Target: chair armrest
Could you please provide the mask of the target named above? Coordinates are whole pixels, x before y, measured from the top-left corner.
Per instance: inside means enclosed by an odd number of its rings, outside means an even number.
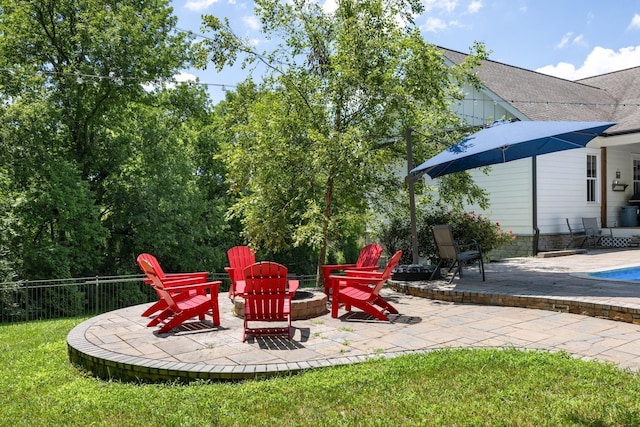
[[[344,283],[347,287],[355,284],[373,284],[383,279],[380,277],[350,276],[333,275],[330,276],[332,284],[335,290],[336,286],[339,290],[340,283]]]
[[[187,273],[166,273],[165,278],[172,279],[193,278],[193,279],[202,278],[206,279],[209,275],[209,272],[191,272]]]
[[[215,281],[211,282],[201,283],[195,284],[191,284],[176,286],[172,286],[164,289],[167,291],[172,292],[183,292],[191,290],[208,289],[215,289],[215,293],[217,294],[218,288],[222,283],[221,281]]]
[[[338,264],[334,265],[323,265],[321,266],[323,273],[323,277],[328,277],[331,273],[332,272],[330,271],[350,269],[355,268],[358,266],[355,264]]]
[[[471,240],[467,243],[463,244],[458,244],[458,247],[461,252],[465,252],[468,251],[468,248],[472,248],[477,251],[481,253],[481,249],[479,243],[474,239],[469,239]]]
[[[375,272],[381,269],[381,267],[377,265],[373,265],[375,266],[368,266],[356,267],[345,269],[345,272],[349,271],[352,272]]]
[[[604,230],[603,229],[599,229],[587,228],[586,231],[586,235],[590,237],[598,237],[605,236]],[[611,229],[608,229],[608,235],[609,237],[613,237]]]
[[[321,265],[322,273],[322,277],[324,282],[325,288],[325,292],[328,292],[328,286],[330,286],[329,279],[333,271],[339,271],[351,268],[356,268],[356,264],[338,264],[334,265]]]
[[[236,295],[241,295],[245,293],[246,281],[244,280],[235,280],[230,287],[229,292],[231,296]]]
[[[570,235],[574,237],[582,237],[586,235],[586,230],[581,228],[579,229],[570,229]]]
[[[348,276],[352,277],[371,278],[373,279],[382,277],[383,272],[380,271],[360,269],[349,269],[344,271],[345,275]]]
[[[291,296],[293,297],[294,293],[295,294],[299,287],[299,280],[288,280],[288,290]]]
[[[186,281],[194,284],[197,283],[204,283],[208,281],[209,272],[203,272],[201,273],[192,273],[194,274],[186,273],[178,273],[166,274],[164,280],[162,281],[164,285],[168,286],[172,286],[176,283],[180,283]]]
[[[349,268],[355,268],[357,264],[353,263],[351,264],[346,264],[326,265],[322,265],[322,268],[329,268],[332,270],[343,270]]]

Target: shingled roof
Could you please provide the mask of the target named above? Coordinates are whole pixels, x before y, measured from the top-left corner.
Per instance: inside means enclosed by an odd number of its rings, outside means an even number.
[[[607,134],[640,131],[640,67],[634,68],[575,81],[571,81],[490,60],[484,60],[477,70],[478,76],[486,88],[514,107],[530,120],[606,121],[614,121],[619,124],[607,130]],[[445,57],[454,64],[460,64],[467,56],[463,53],[439,47]]]

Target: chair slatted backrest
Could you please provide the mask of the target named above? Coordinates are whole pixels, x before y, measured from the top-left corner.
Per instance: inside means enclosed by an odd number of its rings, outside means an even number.
[[[227,252],[229,266],[233,272],[232,280],[236,281],[244,279],[244,271],[246,267],[255,263],[255,254],[251,248],[247,246],[236,246],[231,248]]]
[[[452,228],[447,224],[442,225],[436,225],[432,226],[432,233],[438,250],[438,254],[441,259],[457,260],[458,248],[453,236]]]
[[[156,257],[153,255],[146,253],[141,253],[137,259],[137,263],[144,272],[144,269],[141,263],[143,260],[150,264],[153,268],[157,275],[157,276],[161,281],[166,279],[166,275],[162,269]]]
[[[375,286],[372,291],[372,295],[378,295],[380,291],[384,285],[391,277],[392,273],[394,269],[398,264],[402,255],[402,250],[398,250],[392,257],[387,264],[383,272],[379,281]]]
[[[600,229],[598,223],[598,221],[596,217],[583,217],[582,219],[583,227],[587,235],[591,236],[600,234]]]
[[[151,281],[152,286],[154,287],[160,297],[165,300],[168,306],[172,311],[176,313],[180,311],[177,304],[171,295],[166,289],[163,284],[162,279],[160,278],[158,269],[154,266],[152,262],[145,258],[139,259],[138,262],[141,268],[145,274]]]
[[[244,279],[246,283],[245,291],[243,295],[245,302],[245,316],[250,312],[250,320],[282,320],[286,319],[287,310],[290,310],[289,300],[290,298],[287,287],[287,279],[288,269],[284,266],[280,264],[272,262],[259,262],[246,267],[244,271]]]
[[[383,249],[380,245],[376,243],[372,243],[362,248],[356,263],[356,267],[369,267],[376,266],[378,262],[383,251]]]

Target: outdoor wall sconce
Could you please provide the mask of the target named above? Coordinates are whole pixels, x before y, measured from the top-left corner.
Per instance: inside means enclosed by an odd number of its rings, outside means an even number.
[[[620,183],[621,173],[618,169],[616,172],[616,179],[613,181],[612,186],[612,191],[625,191],[628,186],[628,184]]]

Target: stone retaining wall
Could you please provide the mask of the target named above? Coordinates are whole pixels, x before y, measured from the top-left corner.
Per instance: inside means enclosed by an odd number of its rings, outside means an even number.
[[[515,295],[474,292],[460,292],[453,290],[440,289],[436,286],[428,284],[413,282],[399,282],[389,281],[389,287],[401,293],[419,297],[450,302],[489,305],[537,309],[577,314],[636,324],[640,324],[640,310],[630,307],[618,306],[614,307],[610,305],[556,298],[546,296],[542,297],[522,296]]]

